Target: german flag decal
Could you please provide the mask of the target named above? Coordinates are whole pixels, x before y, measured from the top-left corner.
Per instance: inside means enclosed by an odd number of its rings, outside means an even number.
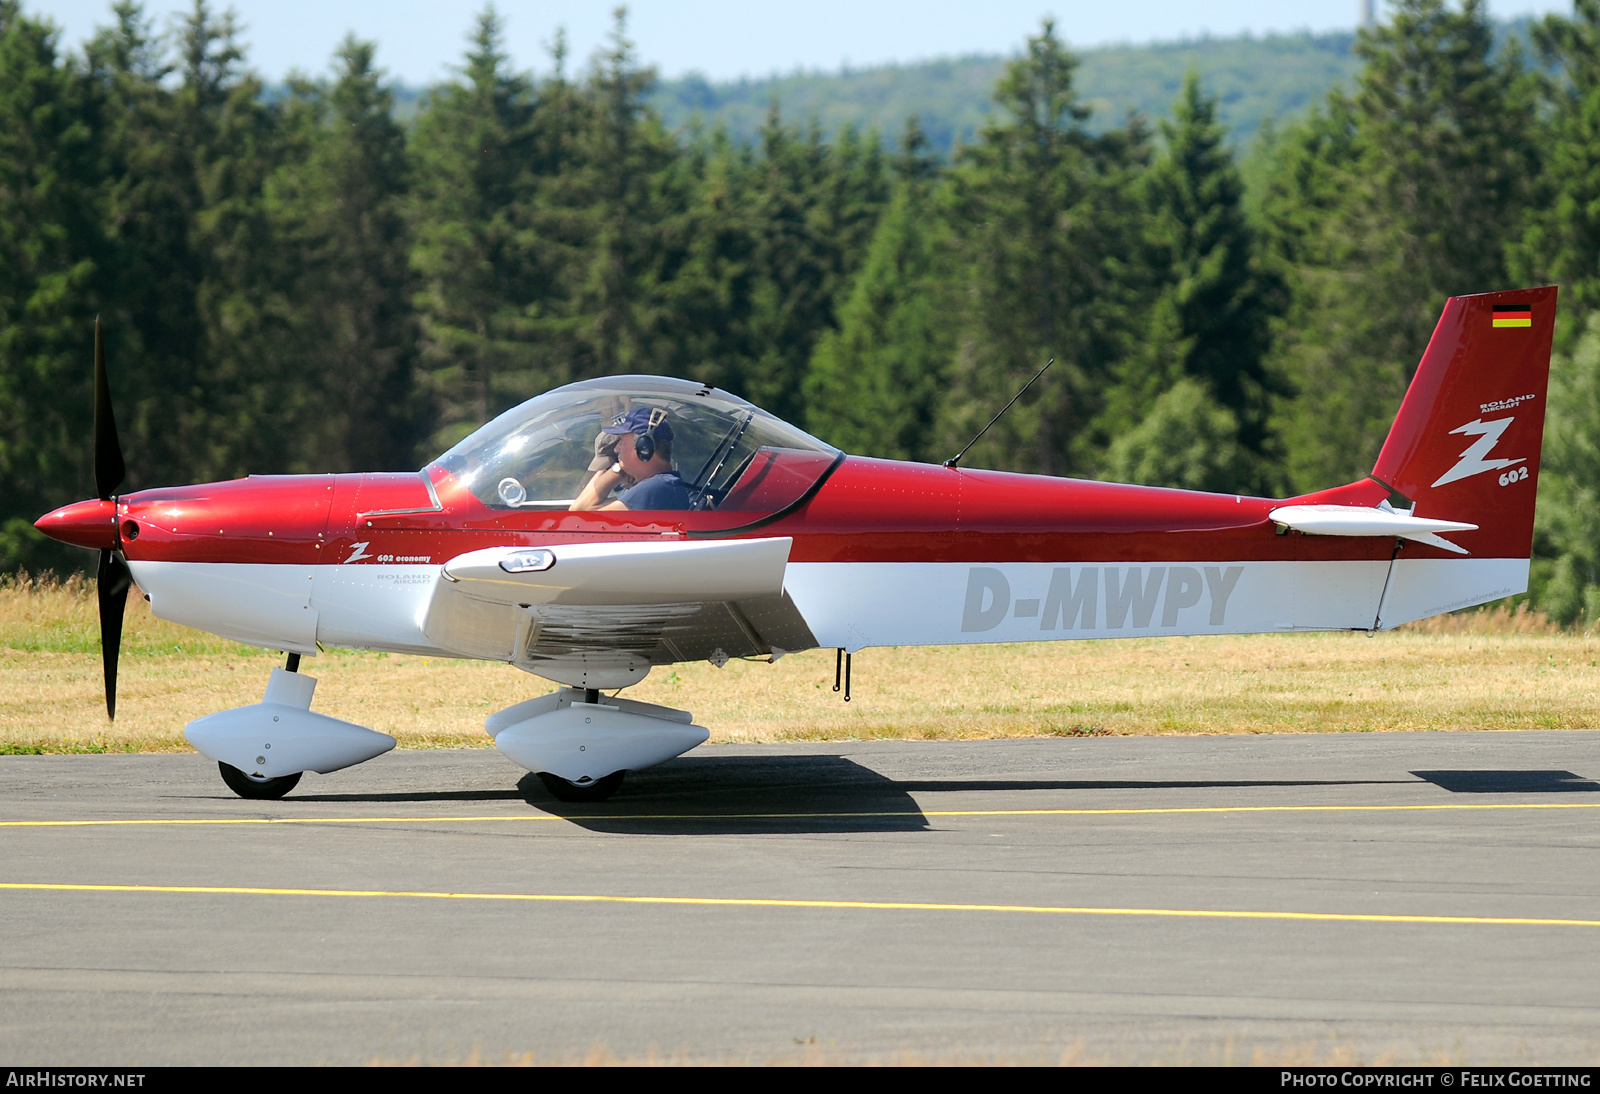
[[[1521,304],[1510,304],[1508,305],[1493,305],[1492,327],[1499,328],[1532,327],[1531,305]]]

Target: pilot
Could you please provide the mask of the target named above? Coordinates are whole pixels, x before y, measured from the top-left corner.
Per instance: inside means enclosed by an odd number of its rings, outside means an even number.
[[[574,510],[683,510],[691,508],[690,490],[672,466],[673,431],[664,409],[641,407],[615,417],[601,430],[602,436],[616,437],[616,463],[594,475],[571,505]],[[625,477],[634,482],[609,503],[604,500]],[[597,462],[602,443],[597,437]]]

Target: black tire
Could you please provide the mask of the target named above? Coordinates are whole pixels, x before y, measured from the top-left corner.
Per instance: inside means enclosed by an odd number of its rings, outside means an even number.
[[[254,800],[280,800],[298,784],[303,773],[298,772],[291,775],[274,778],[262,779],[253,778],[237,768],[219,761],[219,770],[224,781],[239,797]]]
[[[549,793],[560,801],[574,803],[602,802],[608,799],[620,787],[626,771],[617,771],[600,779],[584,784],[574,783],[547,772],[537,772],[538,777]]]

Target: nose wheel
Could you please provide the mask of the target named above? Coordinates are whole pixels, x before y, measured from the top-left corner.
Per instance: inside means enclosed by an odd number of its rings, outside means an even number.
[[[607,800],[620,787],[626,771],[619,771],[587,783],[576,783],[547,772],[537,772],[538,777],[549,793],[560,801],[573,803],[598,802]]]
[[[219,761],[219,769],[225,784],[240,797],[253,800],[279,800],[297,785],[303,773],[297,772],[291,775],[272,778],[254,778],[238,768]]]

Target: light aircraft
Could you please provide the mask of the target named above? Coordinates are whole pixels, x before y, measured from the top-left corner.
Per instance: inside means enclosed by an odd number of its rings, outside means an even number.
[[[502,661],[563,686],[492,715],[486,725],[498,748],[564,800],[604,800],[630,771],[667,761],[709,738],[689,713],[601,693],[637,683],[656,665],[835,648],[840,661],[866,647],[1316,630],[1376,631],[1526,590],[1557,290],[1550,287],[1450,298],[1369,477],[1314,494],[1277,500],[852,457],[721,389],[652,375],[601,377],[554,389],[502,414],[416,473],[269,476],[116,495],[125,476],[97,324],[94,460],[98,498],[64,506],[36,522],[48,536],[97,551],[108,713],[114,717],[117,653],[130,578],[158,617],[287,654],[258,703],[191,721],[185,735],[243,798],[281,798],[306,771],[333,772],[393,749],[394,737],[310,711],[315,683],[299,663],[326,646]],[[581,507],[591,476],[650,461],[677,469],[666,507]]]

